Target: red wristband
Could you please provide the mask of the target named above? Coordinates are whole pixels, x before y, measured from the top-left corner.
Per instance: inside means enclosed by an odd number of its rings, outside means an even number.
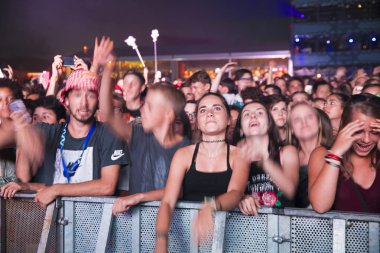
[[[333,153],[330,151],[329,152],[326,156],[333,159],[341,161],[339,160],[342,160],[342,157]]]

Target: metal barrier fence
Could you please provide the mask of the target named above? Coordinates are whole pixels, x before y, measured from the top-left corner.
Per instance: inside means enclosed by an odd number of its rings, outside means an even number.
[[[191,233],[191,224],[193,217],[197,214],[200,204],[180,202],[175,210],[169,234],[169,252],[307,252],[380,252],[380,215],[330,212],[325,214],[317,214],[311,210],[299,209],[282,209],[261,208],[259,216],[244,216],[239,211],[225,212],[216,212],[214,232],[208,243],[199,245],[194,243]],[[151,202],[132,208],[127,212],[117,217],[112,216],[111,208],[115,198],[111,197],[97,197],[63,198],[50,205],[46,210],[40,208],[31,200],[35,195],[19,194],[14,200],[1,200],[1,218],[0,222],[1,234],[1,252],[153,252],[155,243],[155,225],[159,202]]]

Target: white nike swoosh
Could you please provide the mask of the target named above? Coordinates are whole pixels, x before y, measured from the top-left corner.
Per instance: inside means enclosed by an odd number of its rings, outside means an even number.
[[[113,161],[117,160],[118,159],[124,155],[124,153],[116,155],[112,154],[111,159]]]

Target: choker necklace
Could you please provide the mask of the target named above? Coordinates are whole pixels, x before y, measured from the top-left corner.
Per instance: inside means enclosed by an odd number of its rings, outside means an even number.
[[[225,139],[217,140],[203,140],[202,138],[202,142],[207,143],[214,143],[225,142]]]

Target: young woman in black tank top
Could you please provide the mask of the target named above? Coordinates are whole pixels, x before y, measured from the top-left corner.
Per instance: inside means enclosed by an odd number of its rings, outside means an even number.
[[[280,147],[281,140],[278,133],[273,119],[266,107],[261,101],[255,101],[244,106],[238,119],[237,126],[235,130],[235,139],[238,140],[237,133],[241,139],[240,133],[242,133],[244,139],[240,141],[238,145],[244,152],[246,157],[250,159],[251,165],[247,190],[247,194],[240,203],[239,207],[242,213],[249,215],[257,215],[257,209],[263,205],[277,207],[292,206],[292,200],[296,192],[298,181],[298,171],[299,163],[297,151],[293,146],[289,146]]]
[[[204,204],[198,215],[195,219],[194,226],[195,232],[200,240],[205,239],[212,230],[213,226],[213,212],[217,210],[230,210],[237,207],[241,198],[244,194],[244,190],[248,179],[248,163],[240,156],[237,148],[226,143],[225,141],[227,128],[230,123],[230,117],[228,105],[223,97],[217,94],[212,93],[208,93],[199,100],[197,106],[197,128],[200,130],[202,139],[200,143],[182,148],[175,153],[171,165],[163,199],[161,201],[160,209],[157,218],[157,223],[156,227],[157,235],[156,248],[157,252],[166,252],[167,248],[167,235],[171,220],[173,210],[182,190],[184,200],[195,201],[203,201],[205,197],[214,197],[212,201]]]

